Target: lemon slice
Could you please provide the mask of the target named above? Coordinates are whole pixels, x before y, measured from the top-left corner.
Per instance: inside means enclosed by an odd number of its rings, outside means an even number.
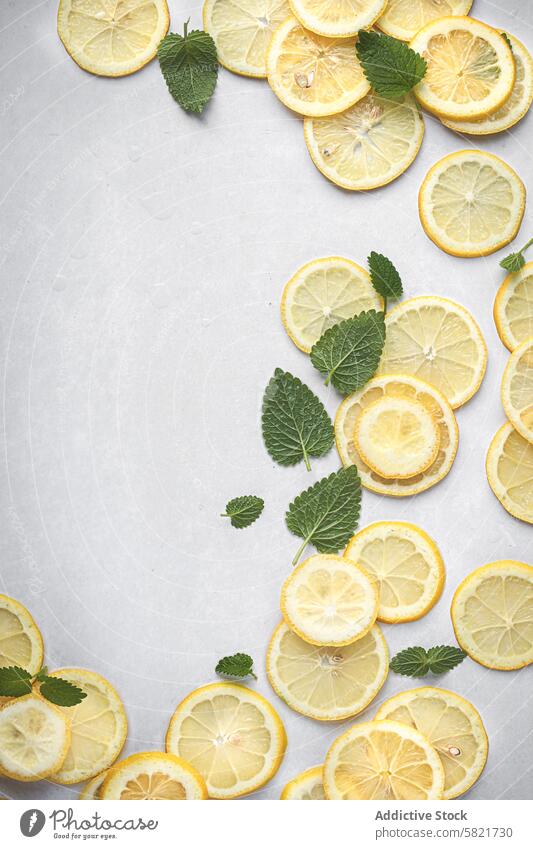
[[[371,89],[355,54],[356,38],[340,39],[325,38],[303,28],[296,18],[290,16],[274,33],[267,55],[267,71],[269,84],[276,95],[286,106],[301,114],[315,117],[333,114],[345,110],[363,97]]]
[[[468,17],[451,16],[434,20],[418,31],[410,43],[411,48],[423,56],[427,64],[426,74],[413,90],[423,106],[441,118],[467,120],[485,117],[499,108],[510,97],[515,81],[515,65],[511,49],[500,32],[481,22]]]
[[[333,3],[329,0],[289,0],[294,14],[304,27],[318,34],[329,37],[345,37],[357,35],[358,31],[370,27],[381,15],[387,4],[387,0],[337,0]]]
[[[40,671],[43,659],[43,641],[39,630],[30,613],[21,603],[10,597],[0,594],[0,667],[11,666],[17,666],[23,668],[33,676]]]
[[[492,154],[477,150],[461,150],[446,156],[430,168],[419,190],[419,212],[422,225],[429,238],[444,251],[455,256],[474,257],[493,253],[514,239],[520,227],[525,207],[525,187],[515,171],[502,160]]]
[[[439,451],[440,435],[437,424],[430,411],[418,401],[405,398],[392,398],[383,396],[362,410],[355,423],[354,442],[356,449],[366,465],[375,473],[387,479],[408,478],[423,472],[433,463]]]
[[[533,336],[518,346],[510,356],[502,378],[501,393],[503,406],[507,416],[517,432],[529,442],[533,444]]]
[[[384,622],[394,623],[411,621],[421,618],[431,609],[440,597],[444,585],[445,575],[443,560],[435,543],[428,534],[415,525],[400,521],[381,521],[372,524],[361,530],[351,539],[343,555],[363,567],[368,574],[378,583],[380,603],[378,610],[378,619]]]
[[[486,460],[487,477],[492,490],[502,505],[510,514],[523,521],[533,524],[533,445],[519,434],[510,423],[506,423],[496,433],[489,447]]]
[[[375,584],[355,563],[333,554],[318,554],[311,557],[295,568],[283,584],[281,595],[281,612],[290,629],[305,641],[318,646],[343,646],[353,642],[366,634],[375,623],[378,607],[378,594]]]
[[[404,301],[386,315],[386,338],[378,374],[411,374],[434,385],[447,399],[452,408],[457,408],[471,398],[479,388],[486,370],[487,356],[486,345],[478,325],[468,310],[453,301],[435,296],[421,296]]]
[[[199,800],[208,798],[206,783],[200,773],[184,760],[172,754],[155,751],[134,754],[117,763],[107,772],[99,797],[104,800],[142,801],[167,800]]]
[[[158,45],[167,32],[169,25],[169,13],[166,0],[118,0],[112,3],[106,3],[101,0],[60,0],[58,12],[58,34],[68,53],[81,68],[97,75],[115,77],[133,73],[148,63],[156,54]]]
[[[70,741],[70,731],[68,722],[60,710],[34,693],[11,700],[0,709],[0,772],[19,781],[29,782],[39,780],[56,772],[61,766],[66,756]]]
[[[301,267],[285,285],[281,302],[281,318],[289,337],[300,350],[308,353],[325,331],[334,325],[361,312],[373,309],[380,312],[383,308],[383,301],[372,286],[369,273],[354,262],[345,258],[332,256],[314,260]]]
[[[419,30],[434,20],[454,15],[459,16],[467,15],[472,5],[473,0],[415,0],[389,0],[384,12],[377,22],[377,26],[385,33],[395,38],[406,41],[411,40]]]
[[[533,262],[529,262],[518,272],[509,274],[505,279],[499,289],[494,304],[494,318],[500,339],[507,348],[512,351],[528,338],[533,336]]]
[[[375,697],[385,682],[388,670],[388,649],[381,631],[376,624],[364,637],[349,645],[341,647],[314,646],[303,640],[282,621],[273,634],[267,652],[267,674],[273,689],[293,710],[317,720],[332,721],[346,718],[360,713]]]
[[[290,6],[288,0],[206,0],[203,7],[203,18],[204,28],[212,37],[215,42],[220,63],[229,70],[242,75],[253,77],[266,77],[266,54],[273,32],[290,14]]]
[[[399,722],[414,728],[426,737],[436,750],[441,760],[445,776],[443,799],[453,799],[463,794],[476,782],[483,770],[487,759],[488,743],[486,732],[480,715],[470,702],[453,692],[435,687],[422,687],[400,693],[383,703],[376,714],[375,720],[390,720]]]
[[[85,784],[79,796],[80,800],[93,800],[101,798],[100,792],[103,784],[108,772],[106,769],[105,771],[91,779]]]
[[[117,758],[124,744],[127,733],[127,721],[122,701],[110,683],[97,673],[88,670],[75,668],[63,668],[49,674],[69,681],[83,690],[87,696],[76,706],[59,708],[70,723],[72,737],[69,749],[62,767],[52,777],[58,784],[71,784],[87,780],[97,775],[110,766]]]
[[[327,799],[343,800],[420,800],[443,799],[444,771],[438,754],[426,738],[417,730],[401,723],[387,720],[357,724],[335,740],[327,753],[324,765],[324,783]]]
[[[325,800],[325,796],[323,784],[323,766],[319,765],[306,770],[287,783],[282,792],[280,798],[283,800]]]
[[[364,487],[378,493],[394,496],[409,496],[417,494],[435,485],[449,472],[456,454],[458,445],[458,427],[453,411],[447,401],[435,387],[415,377],[404,375],[382,375],[372,379],[359,391],[348,396],[340,405],[336,415],[334,427],[338,453],[344,466],[356,464]],[[354,439],[357,420],[364,409],[383,397],[402,398],[420,402],[433,415],[439,429],[440,438],[438,454],[430,467],[418,475],[404,479],[389,479],[376,474],[364,461],[357,450]]]
[[[307,118],[304,122],[305,141],[312,160],[320,172],[338,186],[350,190],[368,190],[385,185],[400,176],[414,160],[420,148],[424,132],[424,123],[414,97],[409,95],[394,101],[383,98],[371,92],[353,106],[340,114],[321,118]]]
[[[284,756],[287,741],[283,723],[271,704],[258,693],[240,685],[225,683],[215,683],[196,689],[179,704],[171,719],[166,736],[166,750],[187,760],[205,779],[210,797],[222,799],[234,798],[254,791],[271,779],[278,769]]]
[[[530,54],[523,44],[511,34],[507,34],[512,46],[516,72],[515,82],[510,96],[499,109],[484,117],[468,121],[463,121],[443,119],[443,123],[452,130],[469,135],[483,135],[501,132],[512,127],[521,120],[530,108],[533,97],[533,60]]]
[[[451,607],[451,617],[456,637],[461,647],[477,662],[492,669],[509,670],[518,669],[533,663],[533,566],[511,560],[501,560],[486,565],[475,570],[466,577],[455,591]]]

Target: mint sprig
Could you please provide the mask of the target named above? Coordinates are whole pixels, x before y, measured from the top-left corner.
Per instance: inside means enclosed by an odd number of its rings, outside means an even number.
[[[277,368],[265,391],[262,410],[262,434],[267,451],[276,462],[284,466],[294,465],[303,459],[308,472],[311,468],[309,458],[323,456],[332,448],[334,438],[333,427],[329,416],[322,403],[309,387],[291,374]]]
[[[339,323],[328,329],[313,346],[310,355],[311,362],[320,372],[326,375],[326,386],[331,382],[341,393],[348,394],[363,387],[375,373],[379,364],[385,339],[384,313],[369,310]]]
[[[217,663],[215,670],[216,674],[224,678],[243,679],[248,677],[252,677],[257,680],[257,677],[253,670],[253,660],[251,656],[245,653],[237,653],[233,655],[224,657]]]
[[[387,98],[396,99],[406,94],[422,79],[426,72],[427,64],[423,57],[412,49],[405,43],[390,36],[373,31],[359,30],[356,48],[356,53],[365,75],[377,94]]]
[[[46,667],[42,668],[39,673],[33,675],[23,668],[16,666],[0,668],[0,696],[6,697],[17,698],[31,693],[35,682],[39,683],[39,691],[42,696],[53,704],[67,707],[76,705],[86,698],[86,694],[77,686],[59,677],[49,675]]]
[[[388,300],[396,300],[402,297],[403,291],[403,285],[399,273],[390,259],[382,254],[372,251],[367,259],[372,285],[379,295],[383,298],[384,304],[384,312],[387,312],[387,304]]]
[[[533,243],[533,237],[518,251],[510,254],[500,261],[499,265],[506,270],[512,273],[515,273],[521,270],[524,266],[526,262],[524,255],[524,253]]]
[[[258,519],[264,508],[264,500],[259,497],[251,495],[237,497],[229,501],[226,506],[226,512],[221,514],[222,517],[230,519],[232,526],[239,529],[246,528]]]
[[[394,656],[390,662],[390,669],[394,672],[404,676],[413,677],[422,677],[430,673],[437,675],[447,672],[462,662],[466,656],[466,652],[456,646],[441,645],[426,649],[417,645],[403,650]]]
[[[159,44],[157,54],[161,70],[170,93],[182,108],[192,113],[201,113],[213,94],[216,86],[218,74],[218,61],[216,47],[212,37],[206,32],[199,30],[188,31],[188,20],[184,25],[183,36],[176,33],[168,33]]]

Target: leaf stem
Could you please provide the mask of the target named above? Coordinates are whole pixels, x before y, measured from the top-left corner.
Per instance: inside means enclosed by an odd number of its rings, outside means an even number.
[[[383,296],[383,310],[384,316],[387,312],[387,296]]]
[[[188,18],[186,22],[184,24],[184,38],[187,38],[188,34],[188,26],[190,22],[190,18]]]
[[[307,472],[311,471],[311,467],[309,459],[308,454],[305,448],[304,448],[303,452],[303,456]]]
[[[518,252],[518,253],[522,253],[530,247],[533,243],[533,238],[531,238]]]
[[[292,566],[296,566],[300,558],[300,557],[303,552],[309,541],[309,538],[306,538],[301,545],[295,555],[295,556],[292,561]]]

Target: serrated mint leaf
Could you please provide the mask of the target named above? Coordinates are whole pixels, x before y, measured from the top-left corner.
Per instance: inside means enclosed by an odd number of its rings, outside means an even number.
[[[467,654],[456,646],[437,646],[427,650],[419,646],[415,646],[400,651],[390,662],[390,669],[399,674],[410,677],[423,677],[430,672],[436,675],[449,671],[462,661]]]
[[[391,260],[382,254],[372,251],[367,259],[372,284],[375,290],[384,298],[385,310],[389,299],[396,300],[402,296],[403,292],[402,282],[398,272]]]
[[[257,678],[253,670],[253,660],[250,655],[243,653],[238,653],[223,658],[216,664],[215,672],[222,677],[231,678],[237,678],[241,679],[249,677]]]
[[[296,497],[290,505],[286,515],[286,525],[292,533],[302,538],[303,542],[293,560],[293,566],[297,563],[305,547],[310,543],[320,552],[335,553],[345,546],[355,531],[360,516],[361,488],[359,475],[355,466],[349,466],[322,479]]]
[[[215,43],[209,34],[200,30],[188,31],[188,24],[185,23],[183,36],[176,33],[168,33],[159,44],[157,53],[161,70],[172,97],[187,111],[201,113],[215,90],[218,72],[218,61]]]
[[[247,527],[257,520],[261,514],[264,508],[264,500],[256,496],[247,495],[234,498],[226,504],[226,512],[220,515],[231,519],[232,526],[241,529]]]
[[[385,339],[384,313],[370,310],[343,321],[327,330],[313,347],[310,354],[312,364],[321,372],[326,375],[326,385],[331,382],[341,393],[348,394],[361,388],[372,378],[378,367]]]
[[[0,668],[0,696],[5,697],[19,697],[32,692],[32,675],[21,667],[15,666],[10,667],[4,667]]]
[[[511,273],[515,273],[521,270],[524,266],[526,261],[523,253],[533,244],[533,239],[530,239],[524,246],[522,249],[517,252],[510,254],[500,261],[500,266]]]
[[[320,400],[311,390],[296,377],[277,368],[265,391],[262,409],[262,430],[265,446],[271,457],[279,464],[285,466],[297,464],[303,459],[308,470],[310,470],[309,456],[317,457],[325,455],[332,447],[334,439],[333,427],[329,416]]]
[[[373,31],[359,30],[356,48],[357,56],[367,79],[378,95],[388,98],[399,98],[411,90],[423,77],[427,68],[426,61],[405,43],[390,36]]]
[[[71,707],[77,705],[86,697],[86,693],[82,691],[79,687],[70,682],[59,677],[51,676],[45,676],[40,679],[40,694],[49,701],[58,706]]]
[[[441,674],[450,670],[463,661],[466,656],[466,652],[456,646],[451,646],[441,645],[429,649],[427,653],[430,671],[434,674]]]

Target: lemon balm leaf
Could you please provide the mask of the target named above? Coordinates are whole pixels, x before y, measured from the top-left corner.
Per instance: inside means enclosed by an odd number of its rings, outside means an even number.
[[[168,33],[160,43],[157,53],[161,70],[172,97],[188,112],[201,113],[213,94],[217,83],[218,71],[218,61],[215,43],[209,34],[200,30],[188,31],[188,23],[185,23],[183,36],[176,33]]]
[[[403,285],[399,274],[392,261],[382,254],[372,251],[367,259],[372,284],[374,288],[382,297],[385,303],[385,311],[388,300],[396,300],[402,297],[403,291]]]
[[[5,697],[19,697],[32,692],[32,675],[21,667],[15,666],[0,668],[0,696]]]
[[[500,261],[500,266],[511,273],[515,273],[521,270],[524,266],[526,261],[523,253],[533,244],[533,239],[530,239],[522,249],[514,253],[510,254]]]
[[[410,677],[423,677],[430,672],[436,675],[449,671],[461,662],[466,656],[466,652],[455,646],[448,646],[442,645],[428,649],[418,646],[414,646],[400,651],[390,662],[390,669],[398,674]]]
[[[357,56],[367,79],[378,95],[389,98],[399,98],[411,90],[424,76],[427,68],[427,64],[423,57],[409,47],[406,43],[387,35],[371,31],[359,30],[356,48]]]
[[[284,466],[294,465],[304,459],[306,469],[310,470],[309,456],[317,457],[325,455],[332,448],[334,437],[333,427],[329,416],[319,398],[303,383],[296,376],[277,368],[266,388],[263,399],[262,416],[262,430],[265,446],[272,459]]]
[[[245,653],[238,653],[222,658],[217,664],[214,671],[220,676],[226,678],[234,678],[243,679],[249,677],[257,678],[253,670],[253,660],[251,656]]]
[[[466,652],[455,646],[440,645],[429,649],[427,653],[430,671],[434,674],[441,674],[452,669],[464,660],[466,656]]]
[[[346,394],[358,390],[372,378],[378,367],[385,339],[384,313],[370,310],[343,321],[327,330],[313,347],[310,354],[312,364],[321,372],[326,375],[326,385],[331,382],[341,393]]]
[[[297,563],[305,547],[311,543],[319,552],[336,553],[345,546],[353,534],[359,520],[361,499],[361,487],[359,475],[355,466],[349,466],[322,479],[296,497],[289,507],[286,514],[286,523],[289,530],[294,534],[302,538],[303,542],[293,560],[293,566]]]
[[[226,512],[220,516],[229,518],[233,527],[241,529],[247,527],[257,520],[261,514],[264,508],[264,500],[260,497],[249,495],[234,498],[229,501],[226,506]]]
[[[71,707],[76,705],[86,698],[86,693],[72,683],[59,677],[51,676],[45,676],[40,678],[40,694],[53,704],[66,707]]]

